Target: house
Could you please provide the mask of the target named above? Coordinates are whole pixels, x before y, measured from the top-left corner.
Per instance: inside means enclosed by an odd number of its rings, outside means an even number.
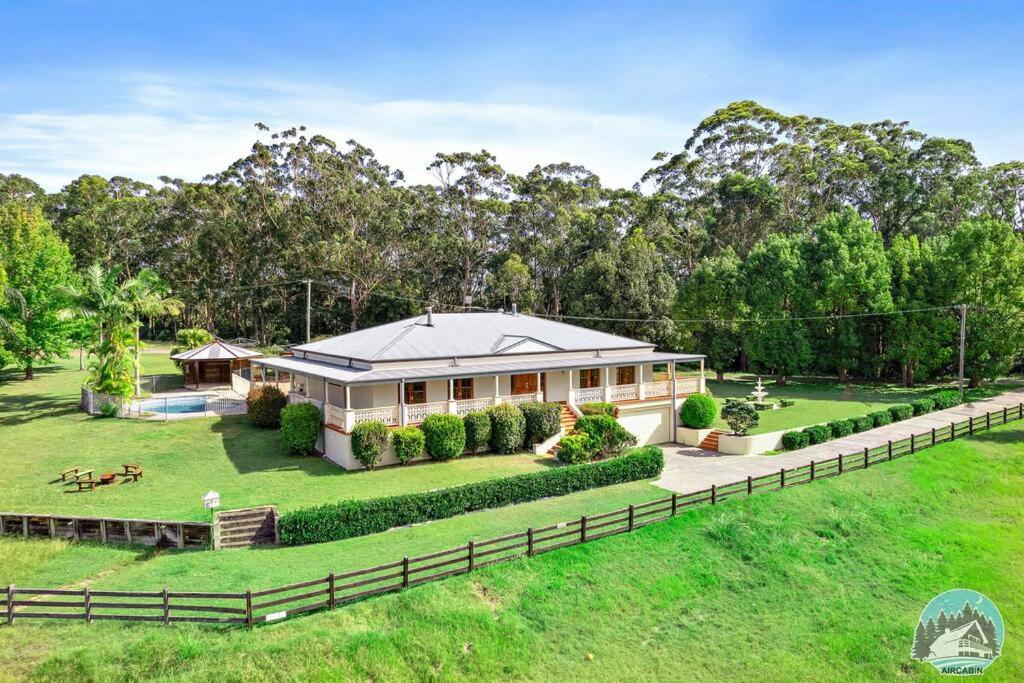
[[[252,359],[262,357],[263,354],[215,339],[208,344],[170,356],[181,364],[185,386],[193,385],[198,390],[202,384],[228,384],[232,379],[232,374],[249,368]]]
[[[545,401],[561,403],[568,418],[579,414],[579,405],[595,402],[614,402],[620,409],[620,422],[644,444],[673,441],[678,402],[688,394],[704,391],[703,355],[656,352],[653,344],[515,312],[492,312],[435,314],[428,308],[424,315],[292,347],[293,356],[253,359],[254,375],[287,374],[290,378],[290,400],[315,403],[325,414],[321,448],[326,458],[350,470],[360,466],[351,455],[350,433],[358,423],[376,419],[394,427],[419,424],[430,414],[445,413],[461,416],[502,403]],[[696,363],[699,375],[676,377],[677,363]]]
[[[934,640],[929,649],[928,660],[956,657],[969,657],[987,659],[993,659],[993,650],[977,621],[972,621],[966,625],[953,629],[948,629]]]

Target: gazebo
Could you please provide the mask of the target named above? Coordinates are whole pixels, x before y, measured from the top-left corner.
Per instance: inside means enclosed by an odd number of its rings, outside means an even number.
[[[251,359],[262,357],[261,353],[226,343],[220,340],[215,340],[200,347],[172,355],[172,360],[181,362],[186,386],[193,384],[197,390],[201,383],[226,384],[231,382],[231,373],[237,370],[250,367]]]

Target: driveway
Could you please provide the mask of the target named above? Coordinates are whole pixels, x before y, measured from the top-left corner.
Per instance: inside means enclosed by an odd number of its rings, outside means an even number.
[[[884,445],[890,440],[895,441],[942,427],[1003,408],[1015,408],[1024,401],[1024,389],[1018,389],[989,398],[938,411],[828,442],[774,456],[750,455],[744,456],[728,455],[670,443],[660,445],[665,454],[665,468],[655,485],[673,492],[684,494],[706,489],[713,484],[720,486],[742,480],[749,476],[758,476],[775,472],[782,468],[788,469],[808,465],[812,460],[820,461],[842,454],[850,454]]]

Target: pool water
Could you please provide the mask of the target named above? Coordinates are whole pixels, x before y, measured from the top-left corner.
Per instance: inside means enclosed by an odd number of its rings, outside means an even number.
[[[143,402],[140,407],[142,412],[150,412],[164,414],[176,414],[199,413],[206,412],[206,398],[202,396],[196,396],[192,397],[186,397],[162,399],[151,399]]]

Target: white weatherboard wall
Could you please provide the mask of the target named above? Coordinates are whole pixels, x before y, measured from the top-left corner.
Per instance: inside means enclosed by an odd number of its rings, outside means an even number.
[[[650,404],[620,405],[618,421],[628,431],[637,437],[637,445],[645,445],[663,443],[671,441],[671,422],[672,416],[670,403],[666,402],[662,404]]]
[[[352,449],[352,443],[351,436],[332,429],[326,429],[326,449],[323,457],[347,470],[366,469],[354,456]],[[389,443],[378,466],[382,466],[399,464],[393,446]],[[412,460],[411,462],[428,459],[429,455]]]

